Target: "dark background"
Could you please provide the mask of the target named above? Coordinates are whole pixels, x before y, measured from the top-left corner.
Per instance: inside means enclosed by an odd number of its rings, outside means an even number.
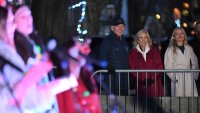
[[[172,10],[176,7],[180,9],[181,11],[185,9],[182,3],[189,3],[190,7],[188,8],[189,14],[186,16],[182,16],[186,21],[188,25],[190,31],[188,31],[188,36],[190,36],[190,33],[193,29],[193,23],[199,18],[200,4],[200,0],[127,0],[128,25],[129,33],[126,35],[129,37],[133,37],[137,31],[143,28],[147,28],[150,32],[153,39],[158,42],[161,41],[167,37],[167,29],[169,25],[173,20],[172,15]],[[38,32],[40,36],[42,36],[45,41],[50,36],[55,36],[58,40],[60,44],[73,36],[79,35],[76,30],[81,13],[81,7],[70,10],[69,11],[68,7],[80,2],[84,0],[25,0],[24,2],[31,7],[32,13],[34,18],[34,22],[35,28]],[[88,36],[93,38],[100,37],[100,38],[104,37],[109,30],[109,22],[112,17],[121,15],[122,4],[123,0],[86,0],[87,3],[85,20],[81,25],[88,30],[87,35],[82,36]],[[160,14],[161,18],[160,20],[155,18],[155,14]]]

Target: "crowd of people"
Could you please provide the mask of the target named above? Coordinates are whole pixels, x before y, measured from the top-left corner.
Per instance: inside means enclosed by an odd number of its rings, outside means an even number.
[[[133,48],[129,48],[123,36],[125,25],[123,19],[117,16],[111,23],[111,32],[109,36],[102,41],[99,58],[108,61],[108,71],[111,75],[113,79],[114,83],[112,83],[114,89],[111,88],[112,93],[118,95],[120,91],[122,96],[125,89],[128,93],[127,88],[127,84],[132,81],[123,81],[128,79],[121,74],[120,82],[118,76],[120,75],[112,71],[118,69],[145,70],[156,70],[169,69],[173,70],[182,69],[199,69],[199,49],[200,51],[199,44],[199,29],[200,23],[198,20],[195,27],[196,31],[196,36],[191,42],[190,40],[191,45],[189,45],[185,31],[180,25],[180,23],[173,22],[178,26],[173,27],[170,42],[167,48],[164,52],[164,58],[161,57],[161,51],[157,47],[152,44],[152,40],[147,30],[143,29],[138,32],[135,37],[133,44]],[[198,92],[197,87],[199,87],[198,78],[199,74],[198,72],[192,73],[166,73],[170,79],[171,83],[167,83],[166,79],[163,77],[163,73],[148,72],[139,72],[137,73],[135,72],[130,74],[134,82],[132,84],[137,91],[135,92],[141,96],[165,96],[163,95],[170,96],[198,96]],[[166,87],[166,85],[171,85],[171,91],[163,91],[169,89],[167,88],[164,88],[164,82]],[[171,94],[164,94],[164,92],[171,92]],[[118,85],[119,83],[122,87],[119,87]],[[173,21],[177,21],[176,19]],[[122,86],[126,86],[125,88]],[[117,86],[117,88],[114,87]]]
[[[92,70],[89,66],[88,57],[91,51],[90,47],[91,39],[87,38],[82,40],[76,37],[70,39],[66,42],[50,50],[46,46],[38,34],[34,32],[32,12],[27,5],[20,5],[16,7],[10,6],[0,6],[0,92],[0,113],[56,113],[55,106],[55,100],[58,102],[59,113],[101,113],[101,106],[98,94],[98,89],[96,82],[92,76]],[[163,73],[156,73],[152,72],[148,73],[143,72],[139,73],[131,73],[131,79],[129,79],[127,73],[115,73],[115,69],[129,69],[136,70],[141,69],[146,70],[177,69],[199,69],[200,47],[200,21],[197,21],[195,26],[196,34],[196,38],[190,42],[187,41],[187,36],[183,28],[179,26],[173,29],[169,45],[165,52],[164,59],[162,59],[159,49],[152,44],[152,40],[147,30],[141,29],[137,34],[133,43],[133,47],[130,48],[123,35],[125,27],[124,20],[118,16],[111,21],[111,34],[102,41],[99,53],[99,60],[105,61],[109,62],[107,68],[109,73],[112,77],[111,82],[112,86],[109,93],[113,93],[117,95],[129,95],[129,89],[128,84],[130,83],[133,87],[138,86],[137,91],[139,96],[164,96],[164,90],[162,80]],[[200,85],[198,77],[199,73],[170,73],[167,74],[171,81],[171,96],[198,96]],[[52,72],[53,74],[53,78],[49,79]]]

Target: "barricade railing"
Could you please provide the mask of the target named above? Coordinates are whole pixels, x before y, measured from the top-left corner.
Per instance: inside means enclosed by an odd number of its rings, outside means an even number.
[[[103,98],[106,97],[106,108],[103,104],[103,109],[108,109],[103,111],[112,112],[110,111],[114,109],[114,110],[119,111],[119,106],[121,106],[121,112],[123,113],[124,112],[129,113],[126,106],[133,107],[129,109],[132,109],[133,113],[161,113],[177,111],[177,108],[179,113],[185,113],[181,111],[186,111],[192,113],[199,113],[200,111],[199,107],[200,103],[199,104],[198,98],[196,94],[197,92],[195,83],[196,75],[199,74],[200,70],[182,69],[176,69],[172,70],[117,70],[113,73],[112,74],[108,73],[108,70],[99,70],[95,72],[94,72],[92,76],[95,77],[98,82],[99,89],[99,93]],[[150,76],[154,76],[153,79],[155,80],[148,81],[151,79],[144,79],[143,84],[145,88],[146,86],[146,90],[145,94],[141,95],[140,91],[141,89],[140,84],[141,86],[141,82],[140,77],[142,76],[147,78]],[[159,96],[155,95],[159,92],[157,92],[157,82],[159,77],[163,77],[161,79],[162,83],[162,87],[161,85],[163,92],[163,95]],[[183,86],[181,87],[182,95],[178,95],[170,93],[169,95],[169,92],[173,92],[173,90],[176,94],[176,86],[179,81]],[[155,96],[150,95],[149,97],[147,88],[149,84],[151,84],[155,85],[155,93],[154,91]],[[191,92],[191,95],[189,91],[189,96],[186,88],[188,84],[192,84],[191,87],[192,91]],[[125,100],[124,105],[122,105],[118,102],[116,100],[119,100],[122,96]],[[182,110],[182,106],[187,106],[184,104],[187,104],[188,109],[186,110]],[[174,79],[173,83],[168,77],[169,73],[173,79],[174,77]],[[173,101],[175,100],[178,99],[178,105],[174,105]],[[173,86],[169,87],[168,85],[173,85],[171,84],[175,84],[175,88],[169,89]],[[170,104],[164,105],[167,101],[172,104]],[[140,110],[141,106],[143,106],[143,110]],[[149,104],[154,104],[154,106],[153,107]],[[190,76],[190,80],[189,80],[187,76]],[[124,86],[124,81],[127,82]],[[125,102],[128,100],[125,99],[128,99],[129,103]],[[161,102],[162,105],[159,105],[159,102]],[[126,107],[123,110],[122,106]],[[188,98],[188,102],[183,102],[187,100]],[[110,102],[114,100],[112,99],[117,99],[112,102]],[[115,103],[118,107],[114,106]],[[112,106],[114,108],[108,108]],[[113,105],[108,105],[112,103]],[[173,106],[179,106],[177,107],[173,108],[175,107]],[[124,78],[126,79],[128,80],[124,80]],[[134,78],[134,80],[131,79]],[[134,85],[134,87],[131,86]],[[123,87],[125,86],[126,88]],[[195,109],[190,109],[193,108]]]

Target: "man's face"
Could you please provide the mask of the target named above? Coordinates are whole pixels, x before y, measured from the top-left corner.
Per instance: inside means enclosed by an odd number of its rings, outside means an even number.
[[[123,24],[118,24],[120,25],[112,26],[111,25],[111,30],[118,36],[116,37],[121,37],[124,31],[125,27]]]

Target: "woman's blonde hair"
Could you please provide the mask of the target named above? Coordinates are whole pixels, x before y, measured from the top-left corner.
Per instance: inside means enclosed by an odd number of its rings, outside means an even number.
[[[135,39],[133,43],[133,47],[134,49],[137,45],[141,34],[144,33],[147,35],[148,41],[148,45],[151,46],[152,46],[152,41],[150,36],[147,30],[145,29],[141,29],[141,30],[137,32]]]
[[[178,47],[177,43],[175,39],[175,34],[177,30],[182,30],[184,34],[184,39],[185,37],[184,41],[184,45],[188,45],[186,32],[185,31],[183,28],[179,27],[178,27],[174,29],[171,37],[170,42],[168,47],[171,48],[172,48],[173,52],[176,53],[176,50]]]

